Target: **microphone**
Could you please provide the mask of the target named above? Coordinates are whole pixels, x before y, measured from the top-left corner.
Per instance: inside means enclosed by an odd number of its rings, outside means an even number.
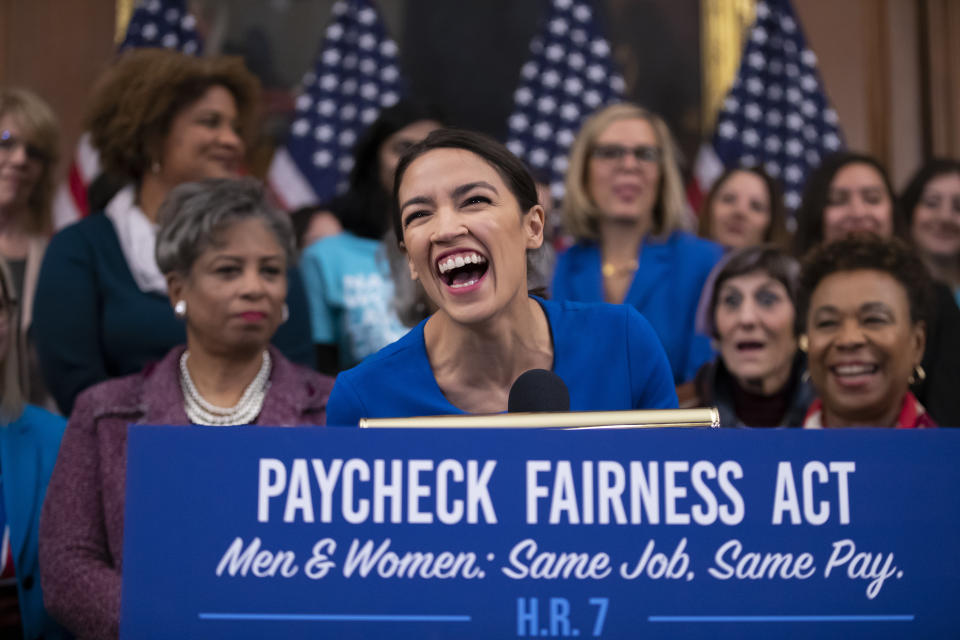
[[[563,380],[557,375],[551,371],[543,369],[532,369],[520,375],[510,389],[508,400],[508,413],[545,412],[565,412],[570,410],[570,401],[568,389]]]

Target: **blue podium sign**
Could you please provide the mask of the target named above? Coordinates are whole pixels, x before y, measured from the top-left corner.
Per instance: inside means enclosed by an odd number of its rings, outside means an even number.
[[[332,428],[219,428],[134,426],[129,434],[121,636],[127,638],[758,638],[781,637],[852,638],[957,637],[960,633],[960,549],[960,430],[900,431],[699,430],[691,429],[568,431],[514,430],[367,430]]]

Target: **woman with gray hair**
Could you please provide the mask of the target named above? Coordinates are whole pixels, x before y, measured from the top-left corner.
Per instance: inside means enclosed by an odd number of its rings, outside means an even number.
[[[174,188],[160,209],[156,259],[166,278],[171,306],[186,325],[187,344],[173,349],[161,362],[137,374],[98,384],[79,396],[65,434],[44,507],[40,536],[41,570],[46,590],[45,600],[52,614],[79,637],[117,637],[119,620],[127,424],[265,425],[280,426],[324,424],[331,379],[287,361],[269,342],[277,328],[285,319],[286,273],[293,256],[293,233],[288,219],[265,202],[264,191],[255,180],[216,179],[186,184]]]
[[[774,245],[766,244],[734,251],[720,266],[708,295],[708,311],[703,321],[705,333],[711,335],[719,353],[718,358],[700,368],[694,380],[678,389],[681,407],[718,406],[722,427],[750,427],[801,426],[808,406],[813,399],[813,391],[803,375],[807,364],[798,346],[799,317],[796,308],[800,268],[797,262]]]

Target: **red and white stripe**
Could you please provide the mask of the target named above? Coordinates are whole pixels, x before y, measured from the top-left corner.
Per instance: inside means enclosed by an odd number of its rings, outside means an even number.
[[[90,214],[87,196],[87,190],[90,184],[100,172],[99,154],[91,143],[89,133],[84,133],[78,143],[65,181],[60,184],[57,190],[53,204],[53,221],[54,229],[58,230]]]
[[[267,186],[281,207],[287,211],[292,211],[301,207],[317,203],[317,195],[307,179],[300,171],[293,159],[284,147],[279,147],[274,154],[267,176]]]
[[[707,142],[701,145],[694,164],[692,177],[687,186],[687,199],[693,211],[699,214],[704,199],[715,181],[724,172],[724,166],[711,143]]]

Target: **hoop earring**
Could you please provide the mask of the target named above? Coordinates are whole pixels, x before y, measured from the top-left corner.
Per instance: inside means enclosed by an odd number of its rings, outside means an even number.
[[[187,305],[185,300],[181,299],[182,300],[178,300],[174,306],[174,313],[178,318],[183,319],[186,317]]]
[[[925,380],[926,376],[925,370],[923,368],[920,364],[917,364],[912,372],[908,378],[908,383],[912,385],[916,384]]]

